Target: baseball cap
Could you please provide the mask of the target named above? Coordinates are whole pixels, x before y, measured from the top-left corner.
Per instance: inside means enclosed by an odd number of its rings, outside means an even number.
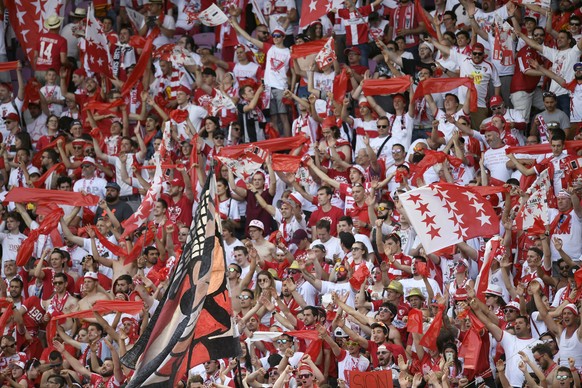
[[[500,131],[496,126],[491,123],[490,123],[480,130],[480,133],[484,134],[487,132],[493,132],[500,133]]]
[[[582,62],[579,62],[577,63],[573,66],[573,68],[576,72],[577,69],[582,69]]]
[[[277,26],[272,30],[272,34],[279,33],[283,35],[286,35],[285,31],[281,26]]]
[[[363,167],[357,164],[355,164],[350,166],[350,169],[354,169],[361,173],[363,177],[364,176],[366,175],[365,171]]]
[[[111,188],[115,189],[119,191],[121,190],[120,185],[115,182],[108,182],[105,187],[106,188]]]
[[[510,302],[506,304],[505,308],[512,308],[518,311],[520,310],[520,306],[518,302],[514,301],[510,301]]]
[[[90,164],[95,166],[96,164],[95,159],[91,157],[88,156],[83,158],[81,165],[86,164]]]
[[[252,227],[258,228],[259,229],[264,230],[264,225],[262,221],[254,219],[256,220],[251,220],[249,224],[249,228]]]
[[[15,121],[19,121],[19,117],[17,113],[12,112],[10,113],[9,113],[5,116],[2,118],[5,120]]]
[[[495,95],[490,98],[490,107],[498,106],[504,103],[503,98],[500,96]]]
[[[484,45],[480,43],[477,43],[473,46],[472,51],[480,50],[482,52],[486,51],[485,50],[485,49]]]
[[[502,297],[503,294],[500,286],[493,284],[489,284],[488,288],[485,290],[485,294],[488,294],[497,296]]]
[[[183,179],[179,178],[175,178],[171,180],[170,184],[171,186],[175,186],[184,188],[185,187],[185,183],[184,183]]]
[[[294,232],[290,241],[288,241],[292,244],[298,245],[300,242],[307,238],[308,238],[307,232],[303,229],[299,229]]]
[[[98,281],[98,274],[95,272],[89,271],[84,274],[84,279],[90,279]]]
[[[361,50],[357,47],[352,47],[345,49],[344,52],[347,56],[350,52],[354,52],[356,54],[361,55]]]

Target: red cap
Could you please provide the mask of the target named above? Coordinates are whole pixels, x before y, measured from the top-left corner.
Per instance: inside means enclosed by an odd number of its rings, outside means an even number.
[[[503,97],[495,95],[491,97],[490,102],[490,107],[498,106],[504,103]]]
[[[359,55],[361,55],[361,50],[357,47],[352,47],[345,49],[344,52],[347,56],[350,52],[353,52]]]
[[[484,45],[480,43],[477,43],[473,46],[472,51],[479,50],[482,52],[486,51],[485,50],[485,49]]]
[[[480,130],[480,133],[484,134],[487,132],[493,132],[500,133],[500,130],[491,123],[488,123],[484,128]]]
[[[17,113],[12,112],[10,113],[3,117],[4,120],[19,121],[19,117]]]
[[[325,128],[330,128],[334,126],[337,126],[336,118],[332,116],[329,116],[325,118],[322,124],[322,129]]]
[[[175,186],[183,188],[185,188],[185,182],[180,178],[174,178],[170,183],[171,186]]]
[[[85,77],[87,75],[85,71],[86,70],[79,68],[81,69],[77,69],[72,73],[75,74],[76,74],[76,75]]]
[[[192,90],[185,85],[180,84],[177,88],[176,86],[176,93],[179,92],[183,92],[187,95],[190,95]]]

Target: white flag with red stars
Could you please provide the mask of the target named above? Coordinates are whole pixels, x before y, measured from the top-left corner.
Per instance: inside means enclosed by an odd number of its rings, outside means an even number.
[[[251,145],[239,153],[226,156],[217,156],[217,158],[231,170],[234,175],[242,179],[246,182],[258,171],[259,171],[266,160],[268,156],[268,152],[257,146]]]
[[[111,60],[108,42],[100,22],[95,17],[93,7],[90,5],[87,16],[87,23],[85,37],[86,43],[85,68],[96,74],[103,74],[111,78],[111,67],[110,69]]]
[[[479,236],[488,237],[499,233],[499,219],[490,203],[479,194],[474,192],[469,188],[447,183],[437,183],[409,191],[399,195],[400,201],[410,222],[417,233],[426,252],[431,253],[454,244]]]
[[[520,230],[528,231],[531,233],[544,233],[546,225],[549,225],[547,194],[550,187],[550,181],[548,172],[548,168],[539,175],[537,180],[530,187],[526,192],[529,196],[529,197],[524,205],[519,211],[515,220],[516,227]]]

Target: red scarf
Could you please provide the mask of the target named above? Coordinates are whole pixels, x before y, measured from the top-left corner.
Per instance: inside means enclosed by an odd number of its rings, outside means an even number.
[[[550,225],[550,230],[552,234],[566,234],[570,233],[571,227],[571,220],[572,216],[571,213],[573,208],[565,212],[560,212],[559,215],[554,218]]]

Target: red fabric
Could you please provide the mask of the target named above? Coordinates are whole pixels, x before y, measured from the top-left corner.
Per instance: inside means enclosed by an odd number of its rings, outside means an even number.
[[[94,110],[103,111],[110,110],[113,108],[119,107],[123,105],[124,103],[123,99],[119,98],[121,99],[117,99],[110,103],[104,102],[95,101],[95,100],[89,102],[84,106],[88,110]]]
[[[40,92],[41,84],[36,78],[32,77],[27,82],[25,86],[24,102],[22,110],[28,110],[28,105],[32,102],[40,102]]]
[[[305,57],[309,55],[316,54],[322,49],[327,41],[327,39],[319,39],[319,40],[303,43],[305,44],[295,44],[291,46],[291,59],[295,59]]]
[[[420,82],[414,94],[414,100],[421,100],[426,94],[440,93],[444,93],[452,90],[460,86],[464,86],[471,89],[470,102],[470,109],[472,112],[477,110],[477,92],[473,80],[467,77],[460,78],[431,78]]]
[[[358,268],[353,274],[351,278],[349,280],[350,285],[356,290],[359,290],[370,274],[368,267],[364,264],[360,264]]]
[[[289,138],[279,138],[261,141],[253,143],[249,143],[233,146],[223,147],[219,153],[220,156],[233,157],[237,157],[243,154],[246,149],[250,147],[256,146],[266,151],[275,152],[295,149],[307,141],[304,135],[300,134]]]
[[[430,277],[430,271],[429,271],[427,263],[422,262],[420,261],[416,261],[416,259],[414,264],[417,273],[423,277],[427,278]]]
[[[154,239],[155,235],[153,231],[148,229],[146,233],[136,241],[132,249],[128,254],[122,255],[124,258],[124,265],[127,265],[131,263],[136,260],[145,247],[149,245]]]
[[[408,74],[404,76],[387,79],[368,79],[363,81],[363,85],[362,90],[364,94],[369,96],[380,95],[386,95],[405,92],[411,86],[412,80]]]
[[[507,147],[505,152],[508,154],[512,153],[529,154],[546,154],[552,152],[551,145],[548,143],[543,144],[523,146]],[[582,148],[582,140],[569,140],[565,142],[565,149],[571,154],[578,149]]]
[[[90,226],[94,232],[96,236],[96,237],[104,247],[110,251],[115,255],[119,257],[125,256],[127,253],[124,249],[108,240],[106,237],[101,234],[97,228],[93,225]]]
[[[94,312],[97,312],[103,315],[113,312],[120,312],[132,315],[139,314],[143,308],[143,301],[129,301],[107,300],[99,300],[93,305],[91,309],[87,310],[78,311],[66,314],[57,315],[52,317],[47,326],[47,335],[48,343],[51,343],[56,333],[56,327],[59,321],[69,318],[94,318]]]
[[[170,112],[170,118],[175,122],[179,124],[180,123],[184,122],[188,118],[189,114],[187,110],[177,109],[175,109]]]
[[[146,39],[142,37],[137,35],[134,35],[130,37],[129,44],[132,47],[136,49],[143,49],[145,45],[146,41]]]
[[[301,162],[301,156],[290,155],[284,154],[272,154],[272,166],[275,171],[290,172],[296,172],[300,166]]]
[[[43,153],[49,149],[53,149],[57,147],[57,143],[59,139],[63,141],[64,142],[66,142],[66,138],[64,136],[60,136],[58,137],[36,153],[33,157],[31,163],[38,168],[42,167],[41,166],[41,158]]]
[[[0,63],[0,72],[15,70],[17,69],[18,61],[10,61],[12,62],[8,62]]]
[[[62,204],[74,206],[92,206],[97,205],[100,199],[98,196],[91,194],[83,194],[74,192],[53,190],[49,190],[33,188],[13,187],[8,193],[5,198],[5,202],[10,202],[25,203],[29,202],[48,203]]]
[[[146,41],[140,58],[137,63],[132,72],[124,84],[121,92],[123,96],[127,95],[137,83],[141,80],[150,61],[153,49],[153,43],[154,35],[150,34]],[[159,106],[166,106],[163,104]]]
[[[465,186],[468,190],[480,195],[484,197],[489,195],[493,195],[501,193],[506,193],[510,190],[509,189],[505,187],[491,186]]]
[[[341,71],[340,75],[334,78],[333,89],[334,101],[339,104],[342,104],[346,93],[348,88],[348,84],[349,78],[347,74],[347,69],[345,66]]]
[[[421,310],[417,309],[411,309],[408,314],[407,331],[410,333],[417,333],[422,334],[423,330],[423,314]]]
[[[418,1],[414,1],[415,11],[415,15],[417,15],[419,19],[419,21],[424,23],[427,33],[432,37],[438,40],[438,36],[433,26],[421,4],[420,5],[421,2],[417,0]]]
[[[16,262],[17,266],[25,266],[32,255],[34,244],[37,240],[40,234],[48,235],[53,230],[57,229],[60,219],[64,216],[64,211],[60,208],[58,208],[45,217],[38,228],[31,231],[26,239],[22,243],[17,253]]]
[[[485,302],[485,291],[487,290],[489,282],[490,269],[496,253],[500,246],[500,242],[499,238],[493,238],[490,240],[491,248],[489,254],[485,257],[484,262],[480,270],[480,275],[478,279],[476,290],[476,294],[477,298],[483,302]]]
[[[327,7],[330,2],[329,0],[305,0],[302,4],[300,15],[299,27],[307,27],[311,23],[318,20],[322,17],[327,14]],[[313,2],[315,6],[314,10],[310,6]]]
[[[439,309],[427,331],[421,339],[419,343],[421,345],[432,350],[437,350],[437,346],[436,341],[441,329],[443,324],[442,317],[445,306],[439,304],[438,307]]]
[[[431,167],[439,163],[443,163],[446,159],[454,167],[458,167],[462,164],[462,160],[452,155],[446,154],[440,151],[433,151],[428,149],[424,151],[425,155],[421,161],[415,165],[411,165],[412,175],[412,182],[415,182],[417,178],[422,178],[423,174]]]
[[[57,163],[49,169],[36,181],[33,184],[35,188],[39,188],[43,187],[45,182],[50,176],[53,172],[57,171],[60,173],[66,172],[66,168],[63,163]]]
[[[578,290],[582,285],[582,269],[578,269],[575,273],[574,276]]]

